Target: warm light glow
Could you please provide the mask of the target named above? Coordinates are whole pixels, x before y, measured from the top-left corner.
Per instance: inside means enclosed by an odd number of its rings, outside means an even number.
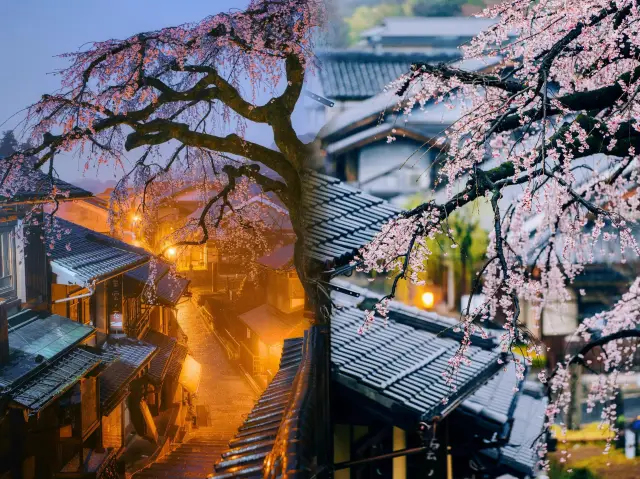
[[[132,219],[133,223],[138,223],[136,222],[140,221],[140,217],[138,215],[134,215]]]
[[[176,254],[176,249],[173,247],[172,247],[167,250],[167,256],[170,257],[174,257]]]
[[[199,388],[202,367],[192,356],[188,355],[185,358],[179,378],[179,383],[183,385],[187,390],[193,394],[196,394]]]
[[[426,308],[430,308],[433,307],[434,303],[434,294],[431,292],[427,291],[423,293],[421,297],[423,304]]]

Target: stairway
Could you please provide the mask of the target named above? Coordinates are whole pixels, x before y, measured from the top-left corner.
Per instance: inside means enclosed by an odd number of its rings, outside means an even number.
[[[228,434],[221,434],[210,427],[196,429],[189,437],[187,441],[179,445],[171,452],[147,468],[133,475],[132,479],[154,479],[163,478],[182,479],[193,478],[204,479],[213,472],[213,465],[220,459],[221,455],[228,447]]]

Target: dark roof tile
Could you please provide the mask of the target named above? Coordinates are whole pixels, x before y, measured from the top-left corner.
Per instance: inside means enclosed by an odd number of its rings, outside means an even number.
[[[155,290],[150,298],[146,293],[142,295],[143,301],[161,305],[175,306],[187,289],[191,281],[176,274],[170,273],[170,267],[167,263],[160,261],[155,261],[155,270],[154,274]],[[144,289],[148,284],[152,268],[152,261],[125,273],[126,277],[132,279],[140,284]]]
[[[62,229],[61,238],[54,240],[54,248],[50,250],[51,264],[55,273],[57,268],[71,273],[77,280],[79,285],[84,285],[96,280],[100,280],[112,275],[122,272],[148,261],[151,256],[146,251],[110,237],[93,231],[60,218],[54,219]]]
[[[167,367],[166,378],[178,379],[181,373],[183,364],[188,353],[188,346],[178,343],[175,346],[171,359]]]
[[[298,370],[298,366],[302,360],[303,338],[285,339],[279,370],[254,407],[236,436],[229,444],[230,448],[222,454],[222,458],[215,466],[214,478],[222,479],[239,478],[262,478],[263,464],[265,458],[272,449],[285,411],[291,394],[291,389]]]
[[[144,335],[144,340],[158,348],[158,353],[151,362],[148,374],[149,378],[156,384],[161,383],[164,379],[177,343],[176,339],[163,334],[157,331],[150,330]]]
[[[538,468],[538,454],[537,441],[541,439],[541,434],[544,427],[547,402],[545,398],[535,392],[534,388],[529,390],[525,387],[523,393],[519,395],[512,418],[513,422],[509,438],[508,444],[498,449],[487,449],[482,451],[483,455],[496,461],[498,467],[504,472],[521,477],[534,477]]]
[[[358,330],[364,320],[364,311],[353,307],[344,307],[335,310],[331,321],[333,375],[338,382],[358,392],[376,398],[382,404],[391,399],[415,415],[416,420],[429,421],[435,416],[447,414],[449,410],[442,400],[448,398],[450,402],[456,402],[473,393],[483,379],[491,377],[500,367],[498,361],[501,353],[492,339],[474,338],[467,354],[472,363],[468,366],[462,366],[456,377],[454,390],[444,383],[443,375],[449,368],[448,360],[454,355],[460,344],[459,334],[451,330],[451,320],[412,308],[402,308],[392,303],[387,321],[378,318],[366,332],[359,334]]]
[[[52,193],[53,195],[52,182],[48,175],[39,170],[31,170],[23,174],[20,184],[14,189],[10,191],[3,191],[6,196],[0,195],[0,204],[11,204],[27,202],[52,201]],[[94,196],[90,192],[71,184],[57,178],[53,178],[53,186],[57,192],[54,198],[60,201],[67,199],[75,199],[88,198]]]
[[[53,361],[70,350],[74,346],[80,343],[95,333],[95,328],[71,320],[60,316],[47,313],[28,310],[24,310],[8,319],[10,325],[18,324],[9,328],[9,362],[0,368],[0,388],[10,387],[45,368]],[[14,321],[16,317],[22,318],[18,321]]]
[[[328,267],[345,265],[357,253],[358,249],[370,242],[384,223],[401,212],[401,210],[383,200],[364,193],[341,182],[335,178],[313,172],[310,172],[305,179],[314,187],[305,189],[303,204],[310,215],[305,217],[306,240],[307,244],[306,254],[311,258],[324,264]]]
[[[328,98],[339,101],[353,101],[362,100],[380,94],[389,83],[409,71],[411,64],[417,62],[437,63],[461,57],[459,52],[439,53],[435,55],[418,52],[398,53],[387,52],[380,54],[370,51],[348,50],[332,50],[318,53],[319,65],[319,75],[324,95]]]
[[[10,393],[13,401],[28,409],[32,413],[39,411],[52,401],[74,386],[79,380],[101,363],[101,357],[97,354],[91,352],[80,347],[75,347],[53,361],[46,367]]]
[[[100,401],[103,414],[108,414],[128,395],[128,385],[135,377],[141,369],[151,361],[157,350],[156,346],[143,341],[125,337],[115,338],[111,336],[102,347],[101,352],[105,362],[109,364],[99,377],[100,387]]]

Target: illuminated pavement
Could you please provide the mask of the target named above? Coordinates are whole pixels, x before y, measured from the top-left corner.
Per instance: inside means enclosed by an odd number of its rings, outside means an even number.
[[[178,307],[178,322],[187,336],[190,353],[202,366],[202,377],[196,401],[196,406],[207,406],[209,414],[208,425],[194,429],[188,437],[187,441],[152,466],[134,475],[134,479],[169,478],[198,478],[203,479],[213,472],[213,465],[220,459],[220,455],[227,447],[228,441],[233,438],[238,428],[252,408],[257,396],[237,368],[229,360],[224,349],[207,326],[197,309],[190,300]]]

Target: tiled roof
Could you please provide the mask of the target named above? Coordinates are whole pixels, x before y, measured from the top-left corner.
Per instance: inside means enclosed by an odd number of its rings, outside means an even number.
[[[261,341],[268,345],[280,343],[285,339],[302,335],[308,326],[308,320],[305,319],[302,311],[290,314],[285,314],[266,304],[264,304],[238,316],[238,320],[243,322],[248,327],[257,334]]]
[[[109,365],[99,376],[100,390],[100,401],[103,414],[108,414],[128,394],[128,385],[137,374],[153,357],[157,349],[154,345],[138,340],[126,337],[116,338],[110,337],[102,347],[102,356]]]
[[[386,326],[383,319],[377,319],[368,331],[359,335],[358,330],[364,319],[364,311],[351,307],[345,307],[334,311],[331,323],[331,347],[332,373],[335,380],[347,388],[371,398],[383,407],[390,407],[417,421],[430,421],[437,416],[446,416],[455,405],[473,392],[500,368],[498,361],[500,353],[494,340],[474,337],[467,355],[472,364],[461,366],[455,378],[456,391],[444,383],[443,375],[449,368],[449,360],[460,346],[460,334],[451,329],[449,318],[440,318],[433,313],[415,314],[391,308]],[[446,397],[449,403],[442,404]]]
[[[290,397],[293,384],[302,358],[303,338],[285,340],[279,370],[267,388],[263,393],[237,434],[229,443],[229,449],[222,454],[222,459],[215,466],[214,478],[222,479],[237,478],[262,478],[264,459],[271,451]]]
[[[332,177],[312,172],[306,177],[307,186],[303,200],[305,211],[305,227],[307,234],[307,254],[312,260],[320,262],[327,266],[340,266],[352,259],[359,249],[371,241],[384,222],[399,214],[401,210],[383,200],[351,187]]]
[[[449,61],[460,56],[460,51],[446,53],[430,54],[422,52],[383,53],[361,50],[331,50],[318,53],[319,65],[319,76],[322,86],[324,96],[337,101],[356,101],[372,97],[382,92],[387,85],[409,71],[411,64],[419,62],[428,63],[437,63]]]
[[[83,285],[125,271],[148,261],[150,256],[146,251],[110,237],[93,231],[60,218],[55,218],[63,231],[60,239],[54,240],[54,247],[51,251],[51,264],[55,273],[62,271],[72,275],[79,285]]]
[[[404,121],[398,121],[397,107],[399,99],[394,90],[383,91],[333,115],[329,121],[323,125],[318,134],[324,145],[330,144],[342,139],[367,126],[371,127],[379,123],[381,118],[393,117],[400,127]],[[459,120],[460,115],[464,114],[463,100],[450,98],[450,102],[436,103],[434,99],[427,103],[424,109],[417,104],[414,108],[410,116],[400,119],[407,120],[408,124],[426,123],[438,128],[442,132],[450,125]],[[480,71],[491,67],[500,62],[499,57],[489,57],[454,62],[451,66],[466,71]]]
[[[39,170],[31,170],[22,176],[27,186],[19,187],[14,191],[8,192],[9,197],[0,195],[0,204],[12,204],[24,202],[39,201],[47,201],[51,200],[50,196],[52,192],[51,183],[48,175]],[[75,199],[91,197],[93,193],[54,177],[53,185],[59,192],[55,197],[60,201],[67,199]]]
[[[156,261],[155,284],[155,291],[154,304],[158,303],[170,306],[174,306],[182,296],[190,283],[190,280],[177,275],[171,275],[169,265],[161,261]],[[151,262],[149,262],[124,274],[125,276],[139,282],[143,287],[148,284],[150,274]],[[143,300],[147,301],[147,295],[143,293]]]
[[[288,270],[293,268],[294,244],[286,245],[276,249],[269,254],[257,259],[257,263],[268,268],[276,270]]]
[[[461,404],[457,412],[473,417],[480,427],[484,427],[505,436],[509,435],[510,423],[519,395],[513,390],[521,387],[522,381],[516,377],[515,363],[510,363],[491,378],[472,395]]]
[[[11,399],[34,413],[45,407],[51,401],[70,389],[83,377],[101,363],[101,356],[79,347],[75,347],[56,359],[45,368],[32,377],[25,383],[21,385],[11,392]]]
[[[538,460],[537,441],[540,440],[544,425],[547,402],[539,388],[539,384],[525,383],[523,390],[518,399],[513,415],[513,422],[509,438],[508,444],[498,449],[487,449],[482,451],[483,455],[496,461],[498,468],[506,473],[521,477],[535,477]]]
[[[158,353],[151,362],[149,370],[147,374],[151,380],[153,382],[157,384],[163,381],[167,373],[168,366],[177,343],[176,339],[163,334],[157,331],[150,330],[144,335],[144,340],[158,348]]]
[[[57,315],[53,315],[46,313],[26,310],[16,314],[21,317],[20,324],[9,329],[9,362],[0,368],[0,389],[14,385],[19,381],[47,367],[50,362],[68,351],[74,346],[82,342],[95,332],[94,328]],[[13,317],[9,319],[9,325],[14,324]],[[32,317],[27,320],[23,319],[28,315]]]
[[[346,137],[333,143],[327,144],[325,150],[328,155],[342,154],[352,149],[361,148],[371,143],[382,141],[387,142],[387,136],[392,134],[398,138],[407,138],[415,140],[421,143],[435,143],[442,135],[444,129],[442,123],[438,122],[428,123],[421,123],[405,122],[399,125],[392,119],[387,119],[386,121],[359,131],[352,135]]]
[[[167,367],[166,378],[178,379],[180,375],[182,370],[183,364],[188,353],[188,346],[178,343],[175,346],[171,359]]]
[[[455,413],[463,416],[466,422],[472,419],[474,431],[485,430],[490,434],[498,432],[497,439],[506,442],[503,447],[480,450],[483,457],[490,460],[492,469],[497,467],[501,473],[515,475],[519,477],[529,476],[533,478],[538,458],[534,443],[542,432],[546,405],[540,385],[518,379],[516,375],[515,364],[509,363],[461,404]]]
[[[365,31],[360,35],[364,38],[373,37],[380,37],[383,41],[398,38],[412,38],[423,39],[428,44],[435,39],[445,39],[450,38],[464,44],[465,39],[473,37],[497,22],[497,19],[461,16],[443,17],[421,17],[388,17],[383,20],[383,24]]]

